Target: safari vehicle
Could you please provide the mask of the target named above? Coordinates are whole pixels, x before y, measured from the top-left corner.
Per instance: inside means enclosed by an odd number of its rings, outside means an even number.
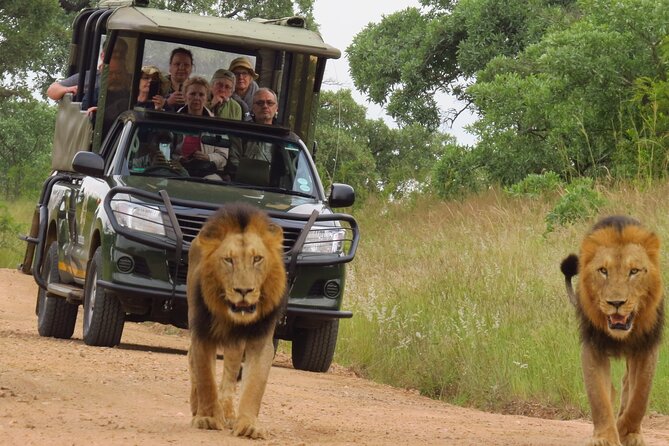
[[[339,320],[353,315],[341,309],[345,282],[345,264],[353,259],[359,239],[357,224],[351,216],[333,212],[333,208],[352,206],[355,191],[345,184],[333,184],[326,195],[305,141],[313,141],[313,123],[326,59],[339,57],[339,51],[325,44],[318,35],[304,28],[300,19],[246,22],[184,14],[143,7],[135,2],[121,6],[113,2],[83,12],[75,19],[69,73],[81,73],[78,95],[67,95],[59,104],[53,150],[53,173],[45,182],[36,210],[21,271],[33,275],[39,287],[36,308],[39,335],[66,339],[73,336],[79,305],[83,305],[83,341],[90,346],[113,346],[120,343],[125,322],[154,321],[187,329],[186,282],[189,246],[208,217],[227,202],[244,201],[265,210],[284,231],[284,250],[290,288],[286,307],[274,338],[291,341],[294,367],[305,370],[326,372],[334,356]],[[170,47],[186,46],[194,52],[198,74],[207,77],[239,55],[246,55],[255,65],[259,84],[278,92],[279,112],[275,126],[135,108],[141,66],[148,64],[166,67]],[[228,152],[231,169],[213,176],[184,171],[176,156],[187,137]],[[84,75],[93,76],[104,36],[104,51],[97,113],[93,122],[81,106],[83,95],[93,93],[94,81],[84,93]],[[109,83],[109,60],[120,40],[125,41],[125,62],[131,82],[120,91]],[[266,159],[240,159],[232,166],[232,154],[248,144],[262,145],[269,154]]]

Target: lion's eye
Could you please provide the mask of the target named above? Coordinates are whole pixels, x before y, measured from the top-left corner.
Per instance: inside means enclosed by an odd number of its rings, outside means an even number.
[[[257,255],[253,257],[253,261],[254,263],[258,263],[262,261],[263,259],[263,257],[259,255]]]
[[[226,264],[231,265],[234,263],[233,258],[229,257],[227,257],[223,258],[223,260]]]
[[[608,274],[608,272],[606,268],[604,267],[602,267],[597,270],[601,274],[606,277]]]
[[[640,271],[640,269],[636,268],[632,268],[631,270],[630,268],[629,275],[632,276],[633,276],[639,273]]]

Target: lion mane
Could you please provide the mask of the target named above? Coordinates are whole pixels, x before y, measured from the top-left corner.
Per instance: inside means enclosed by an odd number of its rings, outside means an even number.
[[[562,261],[561,266],[569,299],[575,307],[580,322],[581,356],[585,384],[591,407],[594,430],[590,445],[645,445],[641,432],[641,422],[646,411],[662,334],[664,318],[664,303],[660,264],[660,239],[636,220],[625,216],[609,216],[597,222],[581,242],[579,255],[571,254]],[[601,384],[611,382],[609,357],[624,357],[628,363],[623,381],[620,406],[617,422],[613,410],[615,390],[612,384],[609,392]],[[576,293],[572,285],[572,277],[579,275]]]
[[[286,273],[283,258],[283,233],[281,228],[271,222],[265,213],[254,207],[243,204],[231,204],[225,206],[209,219],[193,242],[189,252],[189,267],[187,279],[187,294],[191,340],[189,351],[189,366],[191,378],[191,394],[192,426],[203,429],[219,429],[231,427],[234,435],[263,439],[267,433],[256,423],[274,352],[272,341],[275,326],[285,307]],[[218,347],[223,349],[224,360],[223,373],[218,393],[215,384],[215,359]],[[233,402],[242,360],[246,362],[242,383],[241,396],[237,415]]]

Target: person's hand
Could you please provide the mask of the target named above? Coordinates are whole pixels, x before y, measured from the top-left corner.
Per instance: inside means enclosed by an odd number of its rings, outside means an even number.
[[[194,159],[206,161],[209,161],[209,156],[201,151],[199,150],[197,151],[196,151],[192,154],[192,158]]]
[[[98,107],[96,106],[92,106],[94,107],[89,107],[86,111],[86,112],[89,117],[93,115],[97,110]]]
[[[164,155],[161,151],[156,151],[158,152],[154,152],[151,156],[151,164],[154,165],[167,165],[169,164]]]
[[[167,104],[171,106],[177,105],[181,105],[185,104],[185,100],[183,92],[178,91],[174,91],[176,92],[171,93],[167,99]]]
[[[215,96],[212,98],[211,105],[212,108],[224,102],[224,99],[221,97],[219,96]]]
[[[157,110],[163,110],[166,102],[166,100],[163,96],[159,95],[156,95],[151,99],[154,105],[154,109]]]
[[[65,87],[65,94],[70,93],[74,94],[75,96],[78,90],[78,86],[76,85],[73,86]]]

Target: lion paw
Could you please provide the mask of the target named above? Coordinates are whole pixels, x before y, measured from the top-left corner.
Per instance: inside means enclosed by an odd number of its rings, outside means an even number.
[[[191,426],[198,429],[215,430],[222,430],[224,426],[220,419],[215,417],[205,416],[193,416],[191,423]]]
[[[254,439],[264,439],[268,436],[266,430],[262,428],[257,424],[257,420],[253,420],[245,417],[240,417],[234,424],[232,433],[236,436],[243,436],[248,437]]]
[[[630,433],[628,434],[622,438],[622,445],[625,446],[646,446],[646,444],[644,440],[642,435],[639,433]]]

